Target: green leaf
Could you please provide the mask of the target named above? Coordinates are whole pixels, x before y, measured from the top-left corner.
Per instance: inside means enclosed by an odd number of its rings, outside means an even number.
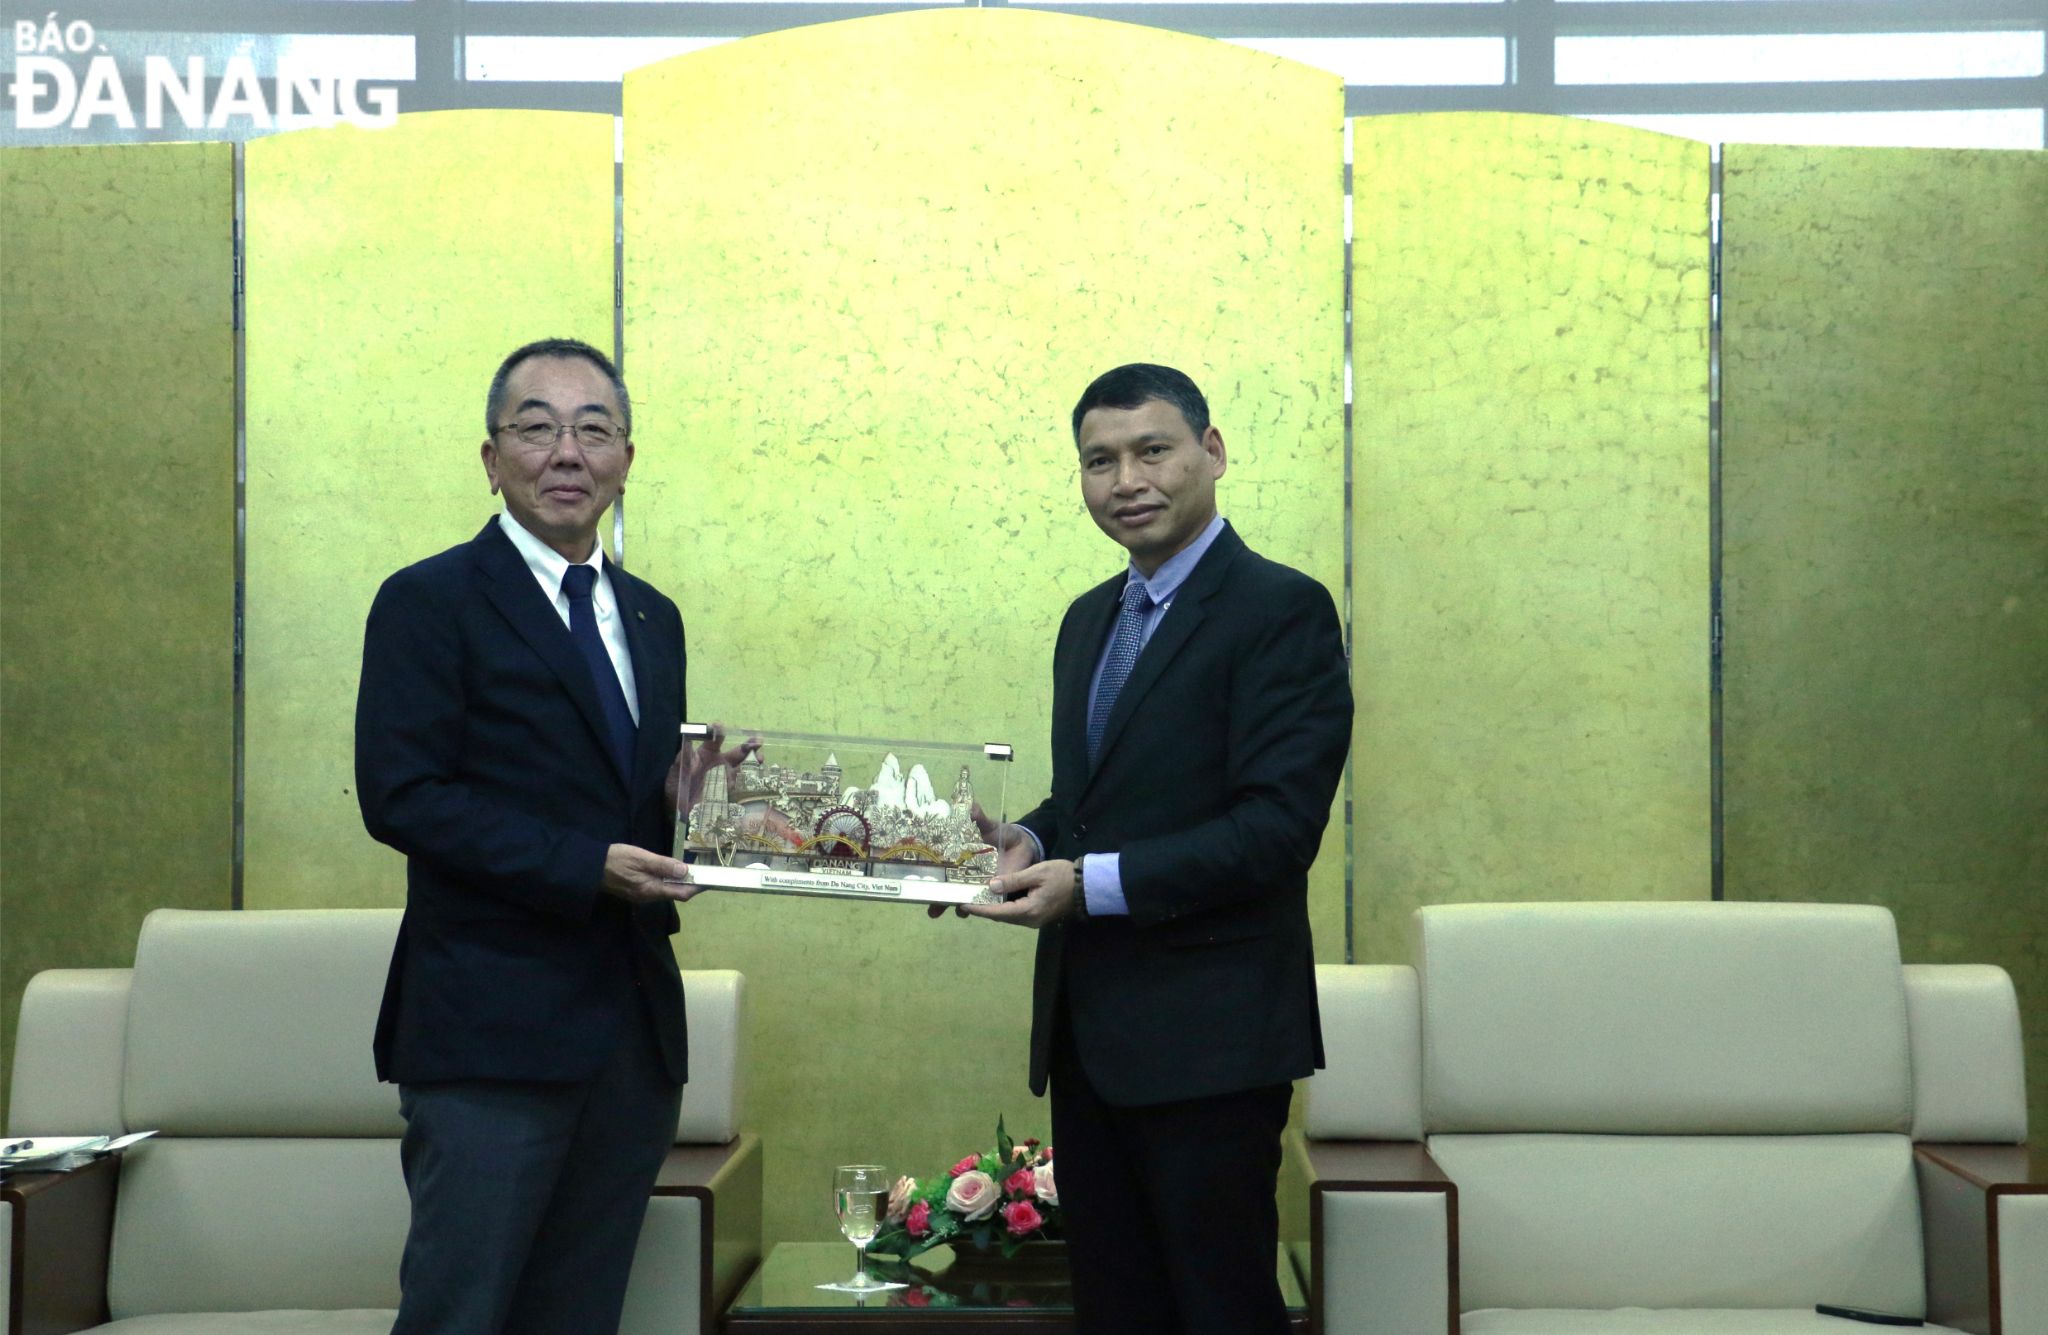
[[[1013,1150],[1013,1143],[1005,1128],[1004,1120],[999,1113],[996,1147],[998,1158],[1005,1164],[1010,1162]]]

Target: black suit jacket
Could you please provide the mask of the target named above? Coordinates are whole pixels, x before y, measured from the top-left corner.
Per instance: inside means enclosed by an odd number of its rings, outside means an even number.
[[[374,1038],[379,1078],[403,1082],[461,1079],[574,1080],[596,1073],[644,1005],[673,1079],[688,1074],[681,983],[668,939],[678,922],[673,904],[630,906],[600,890],[607,845],[618,841],[669,853],[675,820],[662,791],[684,711],[685,640],[677,607],[654,588],[606,562],[627,635],[639,699],[639,727],[631,774],[622,773],[605,741],[604,717],[588,667],[518,550],[492,520],[475,539],[399,571],[382,585],[368,617],[356,721],[356,781],[368,832],[407,857],[407,900]]]
[[[1226,527],[1178,591],[1117,699],[1092,773],[1085,750],[1088,697],[1096,663],[1115,618],[1125,578],[1120,574],[1077,599],[1063,619],[1055,649],[1051,796],[1023,819],[1052,859],[1117,851],[1130,916],[1066,920],[1039,933],[1034,989],[1031,1083],[1042,1094],[1062,997],[1082,1068],[1108,1103],[1130,1106],[1197,1098],[1291,1081],[1323,1065],[1307,905],[1307,881],[1348,752],[1353,707],[1339,621],[1329,592],[1304,574],[1256,555]]]

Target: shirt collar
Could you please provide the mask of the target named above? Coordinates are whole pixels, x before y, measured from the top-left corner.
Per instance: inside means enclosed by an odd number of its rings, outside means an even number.
[[[1162,563],[1150,578],[1143,576],[1133,564],[1127,570],[1127,581],[1135,579],[1146,585],[1149,600],[1155,605],[1163,607],[1168,604],[1225,527],[1226,521],[1219,513],[1188,546]]]
[[[498,519],[499,526],[512,542],[543,589],[552,597],[559,596],[563,579],[572,563],[523,527],[508,510],[501,510]],[[594,543],[590,558],[580,564],[589,565],[597,572],[598,580],[603,581],[604,573],[601,543]]]

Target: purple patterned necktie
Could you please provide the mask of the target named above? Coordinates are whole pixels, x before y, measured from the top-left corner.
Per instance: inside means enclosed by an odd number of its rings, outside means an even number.
[[[1096,761],[1110,714],[1141,650],[1144,620],[1151,603],[1146,584],[1133,576],[1127,582],[1107,657],[1102,670],[1089,716],[1088,733],[1088,754],[1091,768]]]

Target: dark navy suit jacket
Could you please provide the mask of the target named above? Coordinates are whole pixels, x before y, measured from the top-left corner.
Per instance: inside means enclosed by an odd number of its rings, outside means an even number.
[[[600,890],[607,845],[620,841],[665,854],[671,850],[674,817],[662,792],[684,711],[685,651],[680,614],[660,592],[607,561],[635,671],[640,719],[631,773],[622,773],[605,742],[604,717],[587,665],[521,555],[493,519],[475,539],[394,573],[380,589],[368,617],[356,720],[356,786],[367,830],[407,858],[407,900],[374,1038],[379,1078],[406,1083],[461,1079],[575,1081],[598,1071],[643,1007],[674,1080],[688,1075],[681,981],[668,940],[678,923],[674,904],[632,906]]]
[[[1116,852],[1130,915],[1066,921],[1039,932],[1034,989],[1031,1085],[1043,1094],[1062,996],[1082,1068],[1106,1102],[1126,1106],[1173,1102],[1285,1083],[1323,1065],[1307,904],[1307,880],[1348,754],[1353,707],[1340,624],[1330,594],[1311,577],[1256,555],[1227,527],[1183,583],[1116,700],[1094,769],[1087,763],[1086,726],[1092,677],[1126,582],[1121,573],[1074,601],[1063,620],[1055,647],[1051,796],[1019,821],[1037,836],[1047,857],[1075,859],[1088,852]]]

